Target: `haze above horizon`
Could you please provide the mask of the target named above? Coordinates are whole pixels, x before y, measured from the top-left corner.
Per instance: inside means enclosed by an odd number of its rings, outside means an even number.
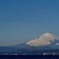
[[[52,33],[58,36],[59,36],[59,0],[48,0],[50,1],[46,0],[1,0],[0,3],[0,46],[9,45],[13,45],[21,43],[23,43],[39,36],[43,33],[48,32]]]

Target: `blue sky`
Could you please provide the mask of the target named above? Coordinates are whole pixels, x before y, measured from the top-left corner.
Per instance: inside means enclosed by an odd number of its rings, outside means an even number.
[[[11,45],[23,43],[32,39],[38,37],[43,33],[48,32],[50,32],[58,36],[59,36],[59,0],[1,0],[0,3],[0,45]]]

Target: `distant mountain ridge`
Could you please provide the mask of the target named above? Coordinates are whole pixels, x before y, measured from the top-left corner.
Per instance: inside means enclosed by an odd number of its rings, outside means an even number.
[[[45,33],[40,36],[40,37],[30,41],[26,43],[27,45],[34,46],[47,45],[51,44],[53,41],[58,40],[59,40],[59,39],[56,35],[49,33]],[[52,41],[52,42],[51,43],[51,41]]]
[[[31,40],[22,44],[15,45],[13,46],[2,46],[4,47],[0,46],[0,55],[4,55],[3,54],[5,55],[7,52],[8,55],[13,54],[11,55],[15,54],[18,55],[16,54],[21,55],[40,55],[44,53],[45,52],[51,53],[56,52],[54,53],[59,53],[59,39],[56,35],[49,33],[45,33],[40,36],[40,37],[33,40]]]

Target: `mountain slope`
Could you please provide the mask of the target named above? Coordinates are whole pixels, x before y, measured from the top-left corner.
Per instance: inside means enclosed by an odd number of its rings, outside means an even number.
[[[8,55],[13,54],[11,55],[15,54],[18,55],[16,54],[21,55],[42,55],[44,53],[55,53],[53,52],[58,53],[59,53],[59,39],[56,35],[49,33],[45,33],[43,34],[38,38],[35,39],[22,44],[14,45],[15,46],[3,47],[1,45],[0,50],[0,55],[6,54],[7,52]]]
[[[59,40],[59,38],[53,34],[49,33],[45,33],[40,36],[40,37],[30,41],[25,44],[32,46],[37,46],[48,45],[52,44],[53,41],[58,40]]]

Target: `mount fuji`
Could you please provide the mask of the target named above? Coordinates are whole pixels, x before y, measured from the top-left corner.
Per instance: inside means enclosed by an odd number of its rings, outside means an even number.
[[[6,53],[10,55],[11,53],[12,55],[16,53],[18,55],[42,55],[44,53],[49,53],[50,54],[55,53],[59,55],[59,37],[58,37],[55,35],[51,33],[46,33],[42,34],[39,38],[36,38],[25,43],[12,46],[6,47],[0,47],[0,53],[1,55],[6,54]]]
[[[34,47],[39,46],[45,46],[53,44],[58,45],[59,45],[59,39],[56,35],[49,33],[46,33],[42,34],[39,38],[35,38],[35,39],[28,42],[25,44],[32,46],[36,46]]]
[[[27,48],[32,49],[34,48],[39,50],[50,49],[59,49],[59,37],[58,37],[55,35],[51,33],[46,33],[42,34],[39,38],[36,38],[27,42],[23,44],[16,45],[16,47],[20,48],[24,48],[29,49]]]

